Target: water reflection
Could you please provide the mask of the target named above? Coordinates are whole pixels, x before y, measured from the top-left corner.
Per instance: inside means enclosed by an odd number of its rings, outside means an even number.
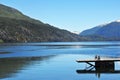
[[[8,54],[12,52],[1,51],[0,54]]]
[[[65,42],[63,43],[20,43],[12,43],[0,44],[0,79],[5,80],[79,80],[80,77],[81,79],[82,80],[98,80],[98,77],[100,77],[100,79],[101,80],[119,80],[120,78],[120,72],[119,65],[117,65],[117,70],[113,69],[114,70],[103,71],[94,69],[90,71],[81,70],[77,70],[77,73],[76,72],[75,73],[76,69],[84,68],[86,66],[83,64],[79,65],[74,61],[79,58],[82,59],[90,59],[94,58],[95,55],[106,56],[115,57],[119,57],[120,55],[120,42],[80,42],[76,43],[72,42],[68,43],[69,42]],[[7,57],[22,57],[20,58],[5,58]],[[56,56],[50,56],[48,55],[58,55]],[[75,75],[78,73],[83,75]],[[102,74],[106,74],[101,76],[100,75]],[[39,57],[40,56],[45,56],[43,57]],[[84,74],[88,74],[89,75],[84,75]],[[33,56],[37,56],[37,57],[33,57]],[[94,74],[98,75],[96,76]],[[107,74],[109,73],[110,75]],[[111,75],[114,74],[116,75]]]
[[[96,74],[97,77],[100,78],[100,75],[103,74],[120,74],[120,70],[111,70],[113,71],[109,70],[110,71],[103,69],[105,70],[89,70],[91,71],[87,70],[77,70],[75,71],[79,74]]]
[[[36,57],[27,57],[13,58],[1,58],[0,61],[0,79],[5,78],[11,77],[15,75],[17,73],[19,73],[19,71],[24,69],[26,67],[30,65],[32,65],[36,63],[38,61],[40,65],[40,61],[47,60],[55,56],[53,55],[50,56],[46,56]]]

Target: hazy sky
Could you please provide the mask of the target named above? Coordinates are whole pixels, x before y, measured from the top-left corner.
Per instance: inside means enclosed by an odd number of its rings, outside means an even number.
[[[33,18],[34,18],[38,19],[45,23],[48,23],[62,29],[65,29],[71,31],[71,32],[76,31],[80,32],[84,30],[98,25],[101,24],[112,21],[120,19],[120,0],[0,0],[0,3],[3,4],[13,7],[19,10],[23,13]]]

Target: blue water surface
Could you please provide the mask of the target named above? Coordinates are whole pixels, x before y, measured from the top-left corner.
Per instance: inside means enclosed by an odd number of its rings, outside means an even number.
[[[100,55],[102,59],[103,58],[119,58],[120,56],[120,42],[118,41],[116,42],[58,42],[30,43],[6,43],[0,44],[0,79],[3,80],[119,80],[120,78],[120,73],[99,73],[101,74],[95,73],[82,73],[80,74],[75,71],[80,70],[86,69],[85,68],[86,66],[90,66],[85,63],[77,63],[76,60],[81,59],[94,59],[95,55]],[[115,70],[120,70],[120,62],[116,62],[115,65]]]

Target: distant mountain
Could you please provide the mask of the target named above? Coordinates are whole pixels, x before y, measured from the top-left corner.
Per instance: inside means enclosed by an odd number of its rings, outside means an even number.
[[[66,30],[59,29],[55,27],[48,24],[46,24],[38,20],[33,19],[25,15],[19,11],[13,8],[0,4],[0,42],[39,42],[56,41],[80,41],[86,39],[83,37],[81,37]]]
[[[102,27],[98,26],[93,28],[92,28],[84,31],[79,34],[82,36],[86,36],[96,34],[94,33]]]
[[[89,29],[84,31],[80,33],[80,36],[88,36],[86,37],[90,36],[88,37],[92,36],[96,36],[102,38],[104,40],[120,40],[120,20],[118,20],[116,21],[102,25]],[[94,39],[94,38],[93,37],[93,39]]]

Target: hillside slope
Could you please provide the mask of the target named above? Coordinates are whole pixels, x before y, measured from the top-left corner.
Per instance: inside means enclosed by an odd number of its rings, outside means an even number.
[[[19,11],[13,8],[0,4],[0,41],[7,42],[39,42],[56,41],[78,41],[82,40],[82,38],[75,34],[71,33],[68,31],[60,29],[57,28],[48,24],[44,24],[43,22],[33,19],[25,15]]]
[[[113,21],[113,22],[106,24],[101,26],[101,25],[93,28],[91,29],[86,30],[80,33],[81,36],[97,36],[102,37],[109,40],[120,40],[120,21]]]

